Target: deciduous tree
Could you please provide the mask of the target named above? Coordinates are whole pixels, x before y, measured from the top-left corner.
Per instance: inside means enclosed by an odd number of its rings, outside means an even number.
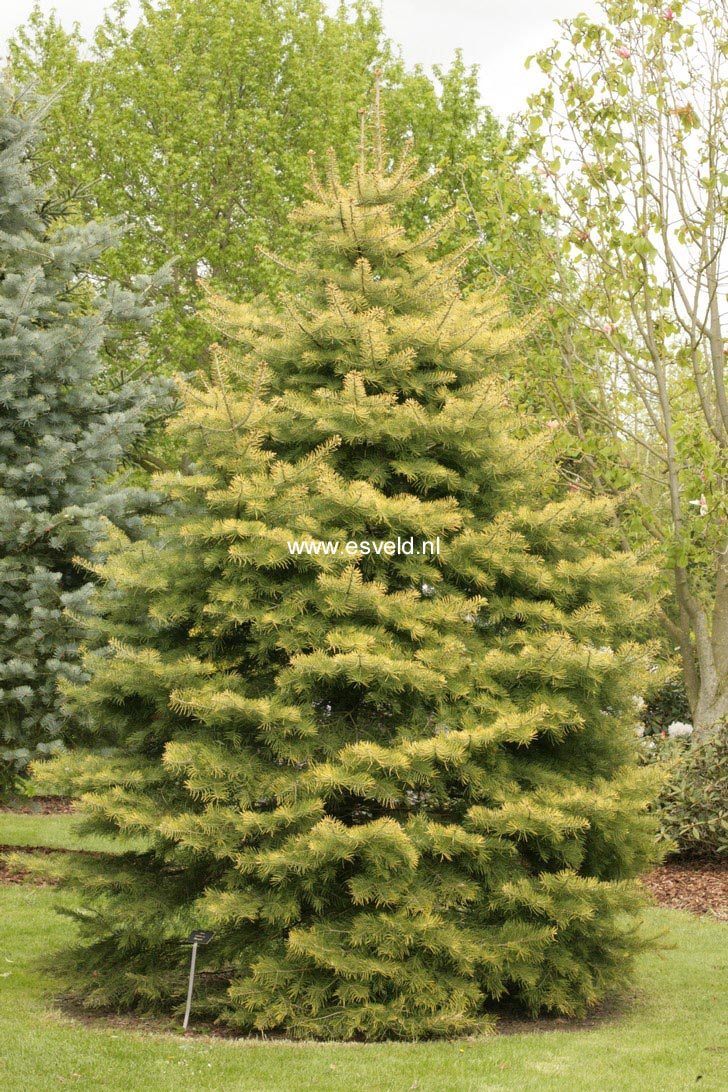
[[[438,69],[434,81],[419,68],[409,72],[383,30],[379,6],[366,0],[343,4],[332,13],[322,0],[164,0],[142,3],[139,21],[129,26],[128,4],[116,0],[89,44],[38,7],[11,44],[10,55],[17,78],[32,79],[57,99],[48,119],[49,140],[43,156],[59,190],[74,194],[85,217],[124,217],[131,226],[120,246],[106,256],[107,272],[118,279],[153,270],[174,257],[177,261],[167,309],[153,333],[149,366],[174,371],[207,364],[207,335],[197,316],[200,276],[239,300],[277,290],[281,270],[258,259],[257,245],[274,246],[280,256],[296,257],[307,240],[287,213],[304,199],[309,148],[322,166],[331,146],[346,169],[351,166],[359,125],[359,108],[366,101],[375,67],[388,91],[388,124],[394,142],[413,136],[421,170],[441,169],[441,181],[426,203],[416,203],[404,213],[412,230],[423,228],[450,205],[463,161],[477,164],[489,158],[499,130],[496,120],[479,102],[476,78],[458,56],[449,68]],[[480,202],[480,170],[470,178],[475,201]]]
[[[674,608],[663,615],[664,626],[679,649],[698,739],[710,734],[728,711],[728,398],[725,385],[728,180],[728,46],[725,0],[688,0],[668,6],[655,0],[606,1],[601,22],[582,16],[564,23],[560,39],[536,58],[549,83],[530,103],[531,144],[561,219],[553,265],[577,263],[580,291],[563,295],[562,303],[593,343],[591,413],[613,437],[607,450],[637,491],[623,531],[633,543],[653,539],[673,584]]]

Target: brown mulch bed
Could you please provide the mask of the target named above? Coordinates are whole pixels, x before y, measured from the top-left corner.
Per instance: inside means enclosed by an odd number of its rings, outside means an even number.
[[[641,997],[635,992],[628,992],[621,996],[612,998],[593,1009],[588,1016],[580,1019],[563,1017],[528,1018],[500,1009],[491,1013],[497,1019],[493,1026],[484,1029],[483,1033],[504,1036],[519,1034],[550,1033],[560,1031],[576,1032],[592,1030],[613,1022],[623,1016]],[[77,1021],[92,1027],[130,1031],[142,1031],[155,1034],[166,1033],[178,1034],[182,1031],[178,1017],[116,1013],[110,1010],[87,1010],[73,997],[63,994],[55,996],[55,1001],[65,1014]],[[318,1040],[295,1040],[282,1031],[242,1033],[231,1027],[216,1024],[198,1015],[188,1030],[182,1033],[187,1037],[198,1037],[253,1041],[263,1041],[270,1045],[324,1045]],[[337,1045],[356,1047],[357,1041],[344,1041]],[[475,1033],[474,1038],[480,1038],[479,1033]]]
[[[56,886],[56,881],[47,879],[41,879],[37,877],[29,878],[29,874],[21,868],[8,866],[4,861],[0,860],[0,884],[7,885],[25,885],[32,884],[33,887],[45,887]]]
[[[21,814],[40,814],[44,815],[59,814],[67,814],[75,811],[75,802],[71,798],[59,796],[46,796],[27,798],[15,799],[8,803],[0,804],[0,812],[9,812]]]
[[[594,1029],[613,1022],[623,1016],[635,1004],[640,1000],[640,994],[636,991],[627,991],[623,994],[612,996],[590,1010],[589,1015],[581,1018],[554,1016],[544,1016],[537,1018],[529,1018],[502,1009],[496,1010],[497,1022],[495,1030],[498,1035],[545,1033],[560,1031],[576,1032]]]
[[[5,855],[15,853],[45,856],[63,854],[71,854],[88,857],[97,857],[102,855],[98,851],[81,849],[70,849],[62,847],[20,846],[0,844],[0,883],[17,884],[28,883],[34,886],[54,886],[59,882],[51,878],[42,878],[37,875],[32,875],[20,866],[10,864],[4,859]]]
[[[709,915],[728,921],[728,862],[679,859],[667,862],[644,877],[643,882],[653,894],[658,905],[675,909],[686,910],[699,915]]]
[[[4,845],[0,845],[0,884],[31,884],[35,887],[56,886],[56,880],[31,876],[28,871],[17,865],[10,865],[4,858],[4,854],[17,852],[38,855],[49,855],[67,851],[46,847],[35,847]]]

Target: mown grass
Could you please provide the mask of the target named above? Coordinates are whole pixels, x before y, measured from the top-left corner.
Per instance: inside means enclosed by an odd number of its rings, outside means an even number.
[[[284,1092],[313,1089],[317,1092],[407,1092],[506,1092],[681,1092],[688,1089],[725,1090],[728,1061],[727,925],[675,911],[653,910],[647,915],[650,927],[665,928],[667,948],[641,958],[634,1001],[621,1013],[587,1028],[519,1033],[451,1043],[344,1045],[271,1043],[135,1030],[110,1022],[77,1020],[64,1013],[52,999],[54,987],[40,968],[40,958],[71,940],[74,925],[52,911],[57,895],[51,888],[1,885],[0,994],[0,1086],[7,1092],[56,1090],[59,1086],[87,1090],[164,1092],[189,1088],[197,1092]],[[48,824],[48,838],[60,836],[59,817],[34,817],[40,837]],[[9,826],[2,815],[0,842],[8,843]]]
[[[77,830],[80,821],[79,816],[72,813],[44,815],[38,814],[23,814],[12,812],[0,812],[0,845],[23,847],[46,847],[56,849],[81,849],[89,851],[122,851],[139,847],[143,844],[137,839],[118,839],[101,835],[81,835]]]

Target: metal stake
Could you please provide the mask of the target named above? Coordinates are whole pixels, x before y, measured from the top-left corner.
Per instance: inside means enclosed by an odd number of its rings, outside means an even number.
[[[186,1007],[183,1025],[183,1030],[187,1030],[190,1014],[193,990],[194,979],[198,942],[194,941],[192,947],[189,982]]]
[[[183,943],[192,945],[189,982],[187,1000],[183,1028],[186,1032],[188,1026],[191,1008],[197,952],[198,945],[205,945],[209,943],[215,935],[214,931],[209,931],[198,929],[192,931]]]

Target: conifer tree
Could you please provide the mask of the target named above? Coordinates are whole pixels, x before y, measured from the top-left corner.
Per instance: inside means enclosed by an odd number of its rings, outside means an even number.
[[[184,1005],[187,951],[179,942],[192,927],[217,930],[201,959],[195,1011],[234,1028],[324,1038],[447,1037],[485,1027],[503,1002],[535,1012],[580,1013],[624,980],[640,943],[634,925],[641,897],[634,881],[653,855],[646,783],[635,759],[635,703],[649,651],[632,637],[648,610],[644,570],[609,545],[609,501],[559,493],[542,436],[524,443],[492,364],[517,348],[520,331],[509,324],[497,291],[462,296],[457,279],[466,253],[431,259],[444,224],[409,239],[399,224],[400,211],[422,185],[407,154],[390,169],[377,124],[373,150],[344,185],[333,161],[296,217],[312,234],[311,258],[289,269],[291,289],[276,308],[211,301],[217,381],[203,390],[186,387],[186,409],[171,427],[185,437],[194,471],[160,480],[177,505],[174,515],[157,518],[155,537],[132,544],[118,535],[97,575],[105,586],[102,621],[88,655],[89,685],[75,692],[75,706],[116,741],[116,757],[69,755],[37,769],[41,783],[83,790],[88,829],[146,839],[149,847],[74,863],[70,880],[82,892],[81,943],[65,961],[87,1006],[170,1010]],[[361,548],[361,544],[414,539],[413,553]],[[439,555],[421,544],[439,539]]]
[[[149,278],[132,291],[112,286],[106,293],[93,286],[94,264],[113,240],[113,232],[103,225],[67,226],[51,193],[35,181],[35,162],[44,106],[5,83],[0,90],[0,488],[0,791],[9,789],[31,758],[58,752],[69,727],[59,704],[58,680],[79,678],[78,647],[80,631],[71,614],[83,611],[93,585],[73,563],[74,555],[87,555],[102,536],[105,518],[115,519],[131,529],[134,513],[149,502],[148,490],[117,478],[110,486],[108,478],[144,437],[149,417],[160,411],[169,399],[168,382],[125,382],[121,358],[134,352],[132,335],[150,322]],[[111,339],[117,341],[116,381],[111,385],[106,377]]]

